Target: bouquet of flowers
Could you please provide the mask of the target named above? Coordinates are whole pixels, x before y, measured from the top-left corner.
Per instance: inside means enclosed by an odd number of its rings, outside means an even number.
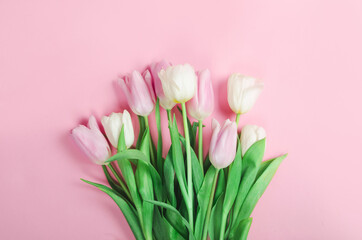
[[[89,117],[88,127],[81,125],[72,130],[72,135],[76,142],[94,163],[101,165],[109,186],[103,185],[82,179],[81,180],[96,187],[111,197],[121,210],[137,240],[192,239],[246,239],[252,222],[251,213],[286,155],[263,161],[265,146],[265,132],[263,128],[253,125],[244,126],[239,136],[237,129],[240,116],[252,108],[263,88],[263,84],[259,80],[236,73],[231,75],[228,80],[228,103],[236,115],[235,121],[227,120],[221,125],[214,119],[211,124],[212,132],[208,153],[204,159],[203,146],[203,120],[212,113],[214,106],[214,94],[209,70],[195,72],[191,64],[172,65],[165,60],[151,65],[142,73],[136,71],[119,79],[119,84],[133,112],[138,115],[139,125],[139,135],[134,147],[134,133],[131,116],[126,109],[121,113],[114,113],[101,119],[105,134],[100,129],[94,116]],[[160,105],[167,113],[171,145],[166,156],[162,154],[163,148],[160,112]],[[154,109],[157,131],[157,142],[152,139],[148,118]],[[181,108],[177,107],[182,116],[183,126],[183,135],[179,130],[175,115],[170,111],[179,103]],[[191,123],[188,114],[197,121]]]

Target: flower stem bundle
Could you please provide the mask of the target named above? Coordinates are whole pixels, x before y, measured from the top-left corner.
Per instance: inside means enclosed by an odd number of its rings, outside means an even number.
[[[120,78],[119,83],[131,109],[139,118],[139,134],[136,143],[131,116],[126,110],[103,117],[101,121],[105,134],[100,129],[94,116],[89,117],[88,127],[81,125],[72,130],[72,136],[83,151],[94,163],[101,165],[109,186],[81,179],[85,182],[98,188],[113,199],[124,215],[134,235],[137,240],[190,239],[202,240],[246,239],[252,222],[251,214],[286,154],[263,162],[266,136],[264,128],[253,125],[245,125],[239,135],[237,128],[240,117],[252,108],[263,88],[263,84],[255,79],[238,74],[232,74],[228,81],[228,104],[235,113],[235,122],[227,119],[222,125],[214,119],[211,124],[212,134],[210,141],[203,138],[203,128],[207,118],[212,114],[214,107],[214,94],[209,70],[195,72],[191,64],[172,65],[165,60],[151,65],[142,74],[137,71]],[[166,155],[163,155],[163,147],[161,115],[162,107],[167,113],[167,122],[171,143]],[[174,107],[181,104],[180,112],[182,116],[182,132],[177,123]],[[152,127],[157,128],[157,142],[154,142],[150,131]],[[153,111],[155,115],[156,125],[150,127],[149,118]],[[208,154],[203,149],[204,142],[209,144]],[[190,121],[189,115],[196,121]]]

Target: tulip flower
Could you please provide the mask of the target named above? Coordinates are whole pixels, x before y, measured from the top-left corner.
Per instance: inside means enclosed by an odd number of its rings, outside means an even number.
[[[210,162],[212,163],[215,168],[219,169],[227,167],[232,163],[234,159],[236,154],[237,136],[237,127],[235,122],[231,122],[228,118],[221,129],[220,125],[217,120],[213,119],[212,123],[212,127],[213,131],[210,144],[209,153]]]
[[[154,107],[155,103],[155,96],[152,84],[152,78],[150,73],[147,69],[142,75],[137,71],[133,71],[130,76],[125,76],[119,80],[119,84],[123,91],[127,99],[129,105],[133,112],[138,115],[143,116],[148,116],[152,111]]]
[[[183,65],[169,66],[166,70],[162,69],[158,74],[161,80],[163,89],[165,96],[171,100],[176,103],[184,103],[191,99],[194,96],[196,87],[196,81],[197,77],[194,70],[192,66],[188,64]]]
[[[207,69],[202,71],[198,72],[198,76],[195,94],[193,98],[189,101],[188,101],[186,105],[190,115],[194,118],[200,121],[204,120],[207,117],[212,113],[214,106],[214,94],[211,80],[210,75],[210,71]]]
[[[98,164],[103,165],[105,161],[109,158],[111,153],[109,145],[107,141],[101,132],[94,116],[90,116],[88,124],[88,129],[85,125],[80,125],[72,130],[71,134],[75,141],[83,151],[94,163]]]
[[[242,129],[240,139],[241,143],[241,147],[242,155],[244,155],[249,148],[256,142],[266,137],[266,133],[264,129],[261,127],[254,125],[245,125]]]
[[[155,92],[158,98],[159,98],[160,104],[164,109],[168,110],[172,109],[175,105],[176,103],[167,97],[165,95],[163,90],[162,83],[159,77],[158,73],[163,69],[165,69],[171,65],[170,63],[164,60],[160,61],[162,62],[158,62],[151,64],[150,69],[150,70],[153,80]]]
[[[261,92],[263,88],[263,83],[259,82],[255,79],[251,77],[244,76],[238,73],[234,73],[229,77],[228,82],[228,102],[231,109],[237,114],[243,114],[247,112],[252,108]]]
[[[123,114],[121,113],[113,113],[109,116],[106,116],[102,117],[101,122],[103,126],[108,139],[112,145],[116,148],[118,147],[118,143],[120,134],[122,129],[122,125],[124,128],[124,135],[126,146],[129,148],[134,142],[134,132],[131,117],[128,111],[124,110]]]

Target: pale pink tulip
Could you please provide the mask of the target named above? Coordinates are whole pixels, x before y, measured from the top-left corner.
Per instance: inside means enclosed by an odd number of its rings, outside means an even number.
[[[94,163],[102,165],[109,158],[111,154],[109,145],[106,139],[101,132],[94,116],[90,116],[88,123],[88,127],[84,126],[85,125],[80,125],[72,130],[71,134],[74,139],[79,146],[83,151]]]
[[[143,116],[148,116],[152,111],[154,107],[155,103],[155,96],[152,84],[152,78],[150,73],[147,69],[142,75],[137,71],[133,71],[130,76],[125,76],[119,80],[119,84],[123,91],[127,99],[129,105],[133,112],[138,115]]]
[[[204,120],[207,117],[213,112],[214,106],[214,95],[213,88],[210,75],[210,71],[208,69],[201,71],[199,71],[197,75],[198,77],[195,94],[191,100],[186,103],[189,114],[194,118],[200,121]]]
[[[167,67],[171,66],[171,63],[170,63],[165,60],[163,60],[159,62],[156,62],[150,65],[150,70],[153,80],[155,92],[158,98],[159,98],[160,104],[164,109],[171,109],[177,104],[171,100],[173,99],[171,99],[167,98],[164,93],[161,80],[160,79],[158,75],[159,72],[163,69],[167,69]]]
[[[231,122],[228,118],[224,123],[223,127],[221,128],[217,120],[213,119],[212,123],[212,127],[213,131],[209,151],[209,158],[214,167],[219,169],[224,168],[230,165],[233,161],[235,157],[236,152],[237,136],[237,127],[235,122]]]

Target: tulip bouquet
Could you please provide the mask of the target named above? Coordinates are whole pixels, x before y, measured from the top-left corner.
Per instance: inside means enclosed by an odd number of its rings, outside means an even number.
[[[232,74],[228,80],[228,100],[230,107],[235,113],[235,121],[227,120],[221,125],[214,119],[211,125],[213,130],[208,153],[204,159],[203,146],[203,120],[212,113],[214,106],[214,94],[209,70],[196,72],[189,64],[173,66],[165,61],[151,64],[143,74],[136,71],[119,79],[119,84],[132,110],[138,117],[140,131],[134,146],[134,133],[131,116],[126,109],[121,113],[114,113],[101,119],[105,134],[103,134],[93,116],[89,118],[88,127],[81,125],[72,130],[72,135],[76,142],[94,163],[101,165],[109,186],[102,185],[82,179],[83,181],[96,187],[110,196],[122,211],[136,239],[203,239],[246,239],[252,222],[250,216],[256,204],[271,180],[278,167],[286,155],[281,156],[262,162],[265,146],[265,132],[263,128],[253,125],[244,126],[239,136],[237,129],[240,116],[251,109],[263,88],[263,84],[255,79],[238,74]],[[162,155],[163,147],[161,131],[160,105],[167,113],[171,145],[166,156]],[[155,142],[151,136],[148,118],[154,109],[158,138]],[[176,120],[176,115],[170,111],[179,103],[183,124],[183,134],[180,133]],[[191,123],[188,114],[197,121]]]

